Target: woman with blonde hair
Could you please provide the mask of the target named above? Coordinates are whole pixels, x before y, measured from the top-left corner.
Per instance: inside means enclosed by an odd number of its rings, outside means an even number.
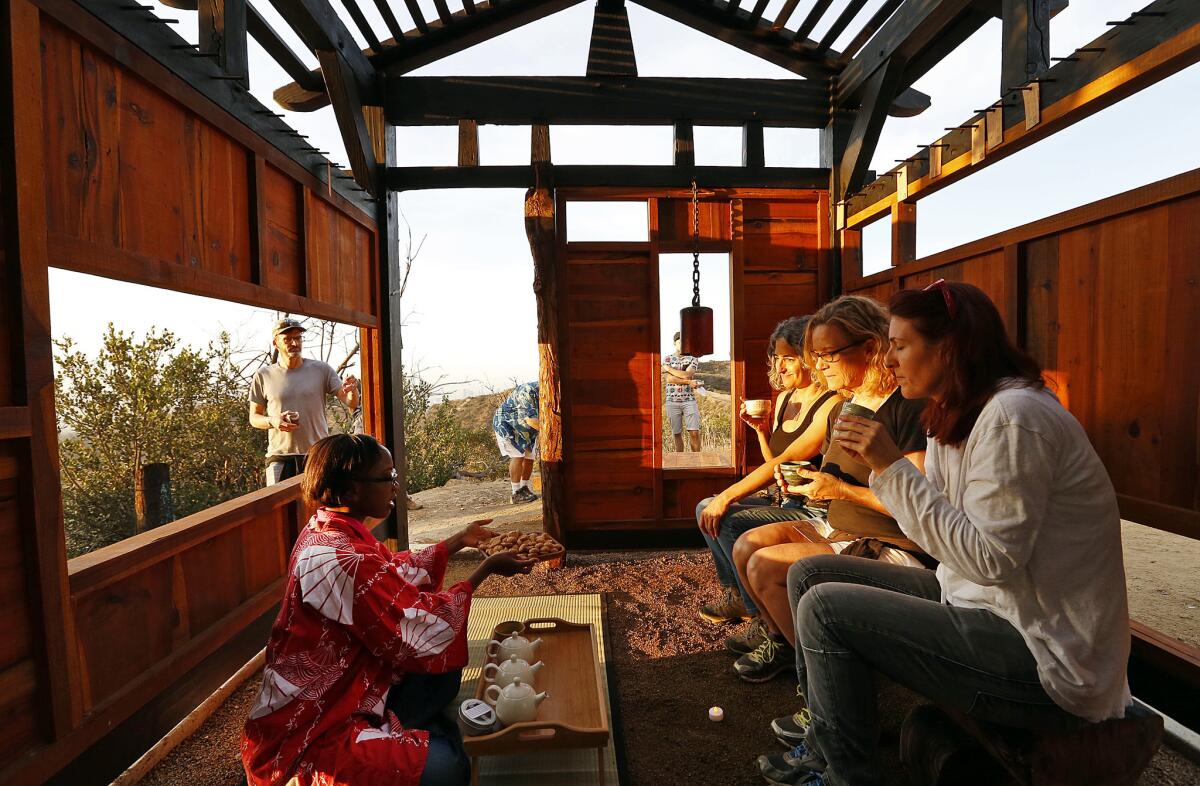
[[[742,679],[753,682],[767,681],[790,667],[794,660],[794,622],[787,590],[787,571],[796,560],[819,554],[839,554],[853,546],[850,553],[864,553],[891,563],[920,567],[918,546],[906,537],[868,485],[870,470],[859,457],[828,439],[842,406],[838,406],[829,417],[819,470],[802,470],[804,499],[800,505],[783,509],[789,517],[745,531],[734,544],[733,561],[752,599],[760,610],[763,626],[745,634],[746,644],[756,646],[737,660],[734,669]],[[805,359],[844,400],[874,412],[873,420],[881,424],[912,463],[922,470],[926,435],[920,421],[925,401],[904,399],[897,388],[895,377],[884,361],[888,347],[888,314],[880,304],[868,297],[843,296],[821,308],[809,321],[804,340]]]
[[[765,463],[717,495],[702,500],[696,508],[697,523],[710,548],[723,594],[720,599],[704,604],[700,609],[701,617],[716,624],[753,618],[758,612],[740,582],[732,561],[733,546],[739,535],[747,529],[771,521],[785,520],[791,517],[770,499],[754,493],[771,485],[774,466],[783,461],[808,459],[816,454],[824,440],[827,420],[837,398],[827,387],[819,374],[811,374],[802,361],[804,335],[809,320],[808,316],[787,318],[778,324],[770,337],[768,362],[771,385],[778,393],[773,408],[761,417],[750,416],[743,405],[741,416],[757,433]],[[757,642],[748,647],[736,635],[725,643],[738,653],[752,651]]]

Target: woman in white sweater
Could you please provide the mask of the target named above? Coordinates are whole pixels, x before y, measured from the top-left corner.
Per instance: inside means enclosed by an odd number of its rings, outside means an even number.
[[[1009,341],[997,309],[976,286],[939,281],[923,291],[903,291],[892,298],[888,361],[906,398],[929,398],[922,420],[929,434],[924,475],[902,457],[885,430],[869,419],[845,418],[832,437],[873,469],[870,486],[906,535],[941,563],[936,573],[867,560],[815,557],[798,562],[789,572],[789,591],[796,602],[797,670],[812,722],[788,754],[759,757],[759,769],[771,783],[885,784],[878,754],[873,671],[881,672],[932,700],[984,721],[1029,728],[1066,728],[1122,716],[1130,699],[1126,677],[1130,640],[1118,511],[1113,485],[1081,426],[1045,387],[1037,364]]]

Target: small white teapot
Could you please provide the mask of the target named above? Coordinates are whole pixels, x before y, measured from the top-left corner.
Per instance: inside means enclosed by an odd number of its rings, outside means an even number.
[[[489,663],[484,666],[483,671],[485,682],[503,687],[508,685],[517,680],[527,684],[533,684],[535,674],[545,665],[540,661],[532,665],[512,654],[507,660],[496,663]]]
[[[528,663],[535,660],[537,647],[543,642],[540,638],[530,641],[517,632],[508,636],[502,641],[490,640],[485,650],[488,658],[494,658],[498,661],[507,661],[513,656]]]
[[[518,679],[503,688],[495,684],[489,685],[484,693],[484,699],[496,708],[497,718],[505,725],[536,719],[538,705],[550,695],[546,692],[538,694],[530,685]]]

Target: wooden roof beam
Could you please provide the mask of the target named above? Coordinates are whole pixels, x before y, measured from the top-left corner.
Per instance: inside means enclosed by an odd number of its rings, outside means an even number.
[[[586,76],[612,75],[637,77],[636,55],[631,35],[627,9],[623,0],[597,0],[589,47],[589,53]]]
[[[507,0],[495,5],[486,0],[474,4],[474,12],[460,11],[452,14],[454,21],[451,26],[437,20],[417,26],[421,34],[405,37],[403,46],[395,46],[396,38],[381,42],[386,48],[382,53],[364,52],[376,69],[393,73],[405,73],[466,49],[476,44],[575,5],[583,0]],[[328,99],[322,90],[294,81],[275,90],[274,99],[283,107],[292,111],[314,111],[328,105]],[[311,79],[321,79],[319,69],[308,72]]]
[[[1023,112],[1003,115],[1002,139],[988,145],[981,157],[972,154],[971,134],[982,134],[983,117],[977,114],[930,145],[941,147],[941,175],[930,176],[927,156],[911,158],[908,167],[907,198],[930,194],[1020,150],[1200,61],[1200,3],[1181,3],[1177,0],[1156,0],[1130,20],[1133,24],[1119,25],[1080,49],[1071,59],[1056,63],[1039,79],[1039,121],[1027,128]],[[896,201],[894,172],[889,172],[846,201],[846,227],[860,226],[888,209]],[[972,132],[973,125],[982,130]]]
[[[271,0],[272,4],[294,29],[302,41],[315,53],[336,51],[340,54],[346,70],[344,76],[352,80],[359,96],[364,103],[378,103],[375,69],[362,51],[340,18],[330,5],[329,0]]]
[[[373,196],[381,194],[376,158],[363,110],[363,102],[357,82],[345,57],[338,51],[318,51],[317,55],[325,78],[328,92],[355,182]]]
[[[889,106],[898,88],[905,64],[902,60],[895,58],[885,63],[872,74],[863,93],[863,103],[855,118],[843,156],[838,164],[839,170],[837,200],[843,200],[846,194],[857,191],[864,184],[868,166],[875,152]]]
[[[769,126],[820,128],[827,122],[828,100],[824,83],[806,80],[694,78],[579,77],[384,77],[385,111],[388,122],[398,126],[455,124],[465,119],[494,124],[617,124],[670,125],[681,118],[700,125],[741,125],[755,119]]]
[[[900,89],[907,88],[934,65],[993,17],[992,4],[966,0],[905,0],[864,48],[843,70],[838,78],[834,93],[837,106],[857,106],[868,79],[885,63],[895,57],[907,64],[899,85]]]
[[[727,188],[778,188],[823,189],[828,187],[829,170],[822,168],[755,167],[719,166],[679,167],[671,165],[555,165],[552,169],[555,187],[595,187],[616,185],[632,188],[688,188],[693,178],[706,183],[718,183]],[[528,165],[507,166],[431,167],[389,167],[387,171],[387,188],[394,191],[457,188],[531,188],[535,186],[535,167]]]

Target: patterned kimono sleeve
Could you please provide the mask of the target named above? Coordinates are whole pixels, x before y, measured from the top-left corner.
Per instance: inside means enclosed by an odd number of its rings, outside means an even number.
[[[449,559],[449,552],[444,543],[439,543],[419,551],[404,551],[392,553],[390,557],[391,564],[395,567],[401,579],[424,591],[437,591],[441,589]]]
[[[349,628],[375,656],[386,662],[397,672],[420,673],[442,673],[464,667],[467,662],[466,624],[472,597],[470,584],[463,581],[441,592],[425,592],[402,578],[396,565],[373,554],[364,557],[356,572],[354,584],[353,615]]]

